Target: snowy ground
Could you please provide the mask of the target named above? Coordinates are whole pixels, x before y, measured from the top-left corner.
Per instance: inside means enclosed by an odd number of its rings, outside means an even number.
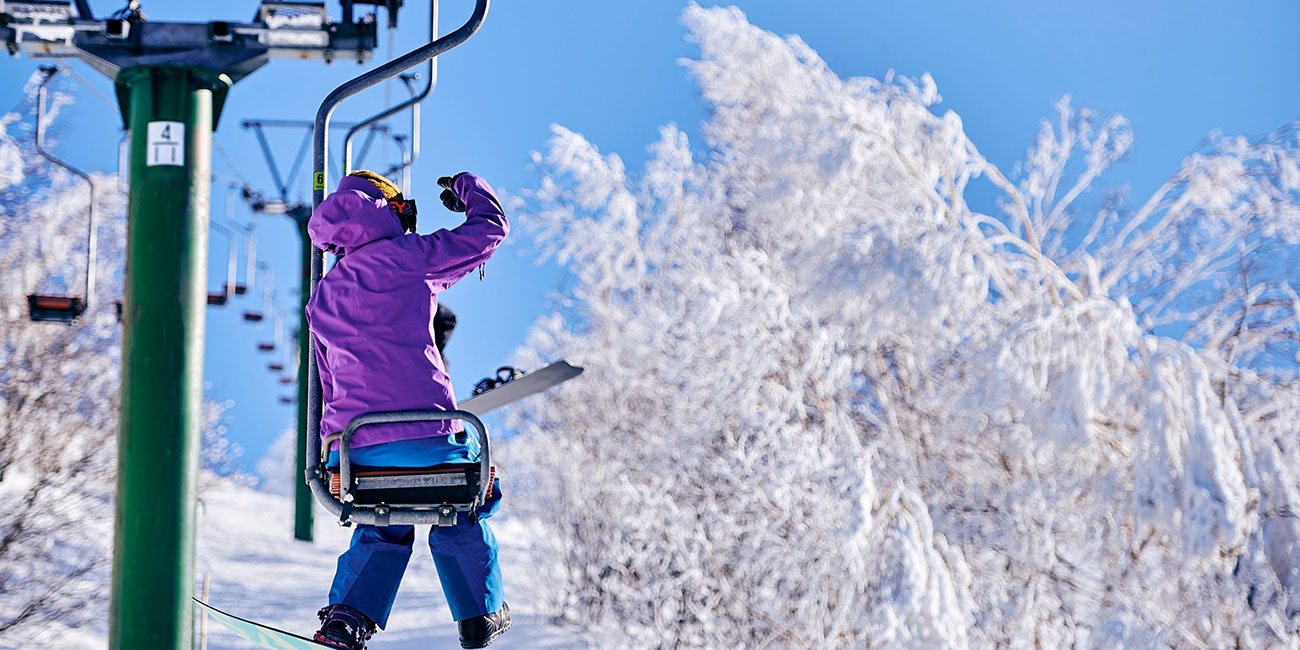
[[[336,557],[347,545],[351,529],[340,528],[325,511],[317,510],[316,540],[313,544],[292,540],[292,505],[288,499],[234,486],[226,485],[206,491],[198,515],[198,543],[196,569],[200,583],[204,574],[211,575],[209,602],[229,613],[308,636],[317,626],[316,611],[323,605],[333,575]],[[369,646],[374,650],[427,650],[439,648],[459,648],[456,625],[450,618],[424,538],[417,534],[416,546],[387,630],[378,633]],[[510,631],[491,647],[536,649],[584,647],[572,632],[549,624],[532,608],[530,594],[538,590],[537,574],[525,560],[530,537],[526,523],[509,517],[506,511],[490,520],[502,547],[503,569],[513,621]],[[208,626],[208,649],[213,650],[255,648],[210,619]]]

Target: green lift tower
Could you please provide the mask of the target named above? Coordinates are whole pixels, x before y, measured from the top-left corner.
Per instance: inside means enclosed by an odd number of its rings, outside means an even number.
[[[339,56],[365,62],[376,47],[377,27],[369,15],[353,20],[353,4],[386,6],[391,23],[402,0],[342,0],[342,21],[331,21],[323,2],[262,2],[251,22],[212,21],[203,23],[149,21],[135,0],[107,19],[95,19],[86,0],[0,0],[0,38],[11,55],[80,59],[114,81],[124,123],[130,131],[131,164],[123,329],[123,355],[110,632],[110,649],[191,649],[195,487],[200,427],[211,137],[231,86],[275,57],[330,61]],[[310,508],[299,508],[299,537],[310,537]]]

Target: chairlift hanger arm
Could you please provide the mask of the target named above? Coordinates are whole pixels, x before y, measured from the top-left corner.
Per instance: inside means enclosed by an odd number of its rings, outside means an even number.
[[[232,299],[236,292],[237,254],[234,228],[226,226],[215,220],[209,220],[209,227],[225,235],[227,245],[226,254],[226,279],[225,284],[220,294],[209,294],[208,304],[224,305]],[[213,295],[218,295],[222,297],[221,302],[213,302]]]
[[[467,22],[456,30],[344,83],[332,91],[325,99],[319,108],[315,119],[313,139],[313,173],[323,174],[328,141],[328,132],[333,113],[342,101],[368,88],[387,80],[420,63],[431,59],[465,42],[482,26],[489,8],[490,0],[476,0],[474,10]],[[313,206],[318,205],[324,198],[324,184],[314,184]],[[313,269],[313,284],[319,279],[319,269]]]
[[[384,110],[362,121],[351,127],[345,137],[344,144],[344,157],[345,173],[352,170],[352,143],[357,133],[363,128],[392,116],[409,107],[414,111],[418,111],[418,106],[431,92],[436,85],[437,73],[436,55],[427,60],[426,83],[422,91],[408,99]],[[438,26],[438,9],[437,0],[431,0],[430,14],[429,41],[435,42]],[[413,132],[413,137],[418,137],[418,133]],[[411,161],[414,162],[414,154]]]
[[[95,205],[96,201],[94,181],[89,174],[63,161],[44,148],[45,129],[45,110],[49,83],[60,68],[56,66],[42,67],[45,76],[38,88],[35,148],[40,155],[53,164],[83,179],[89,187],[87,239],[87,262],[84,289],[85,293],[81,306],[82,310],[88,309],[95,289],[95,269],[97,257],[97,242]]]
[[[404,195],[409,196],[411,192],[409,182],[410,170],[419,156],[420,146],[420,104],[416,103],[411,106],[411,128],[410,133],[411,147],[408,153],[405,144],[406,137],[396,134],[391,134],[402,155],[402,162],[390,167],[383,172],[384,177],[390,177],[395,174],[402,173],[401,190]],[[411,83],[412,75],[401,75],[400,78],[414,99],[417,92]]]
[[[47,86],[59,69],[57,66],[42,67],[45,76],[38,89],[38,117],[36,127],[35,148],[42,157],[54,164],[81,178],[93,187],[93,181],[89,174],[63,161],[44,148],[45,128],[45,108],[47,93]]]

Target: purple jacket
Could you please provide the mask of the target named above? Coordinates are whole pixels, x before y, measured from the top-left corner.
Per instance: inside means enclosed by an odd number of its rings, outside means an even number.
[[[337,189],[314,210],[307,227],[312,241],[318,247],[341,256],[309,298],[306,313],[319,364],[323,399],[322,436],[341,432],[353,418],[369,412],[433,408],[454,409],[457,404],[444,364],[435,344],[432,320],[437,311],[437,295],[486,261],[507,235],[510,227],[497,200],[487,182],[467,173],[458,177],[452,188],[467,206],[466,219],[460,226],[426,235],[403,234],[398,219],[373,183],[358,177],[343,177]],[[431,423],[398,423],[367,426],[355,433],[352,447],[441,435],[463,430],[459,420]]]

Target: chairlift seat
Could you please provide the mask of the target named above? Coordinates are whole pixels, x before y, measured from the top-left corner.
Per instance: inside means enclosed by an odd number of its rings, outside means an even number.
[[[234,293],[237,295],[246,295],[248,288],[246,284],[237,283],[234,288]]]
[[[250,322],[261,322],[264,318],[263,314],[259,312],[245,311],[243,314],[243,320]]]
[[[207,304],[218,306],[225,305],[227,301],[227,297],[225,293],[209,293],[207,296]]]
[[[281,377],[278,382],[283,385],[289,385],[295,383],[295,378],[291,377]]]
[[[272,362],[267,365],[268,370],[274,372],[278,372],[283,371],[285,367],[284,364],[277,362]]]
[[[30,319],[34,321],[64,322],[71,323],[85,311],[86,307],[85,301],[82,297],[52,295],[32,294],[27,296],[28,302]]]
[[[273,342],[260,342],[257,344],[257,348],[259,351],[268,352],[274,351],[277,348]]]
[[[481,465],[475,463],[449,463],[417,468],[396,467],[352,466],[352,482],[348,491],[355,506],[393,506],[412,507],[436,510],[440,506],[451,506],[463,512],[476,506],[481,492]],[[338,466],[326,468],[330,493],[336,497],[340,497],[341,476]],[[491,497],[491,482],[495,477],[495,465],[489,471],[488,497]]]

